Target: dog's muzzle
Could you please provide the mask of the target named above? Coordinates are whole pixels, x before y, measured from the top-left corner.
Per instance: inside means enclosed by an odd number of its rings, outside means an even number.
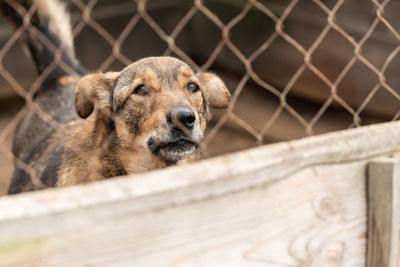
[[[193,132],[195,127],[196,121],[195,115],[189,107],[175,107],[167,114],[166,119],[169,131],[164,137],[158,138],[155,136],[149,138],[147,145],[152,153],[166,160],[174,162],[180,160],[187,158],[195,152],[199,145],[198,143],[202,137],[195,137]]]

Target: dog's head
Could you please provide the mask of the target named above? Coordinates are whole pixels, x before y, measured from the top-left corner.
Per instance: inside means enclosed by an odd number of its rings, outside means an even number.
[[[176,58],[168,57],[149,57],[133,63],[120,72],[98,73],[89,75],[82,78],[78,85],[75,96],[76,110],[80,117],[85,118],[92,114],[97,114],[95,120],[106,121],[115,128],[121,146],[135,150],[146,151],[166,162],[174,162],[185,159],[194,153],[203,137],[207,121],[210,117],[209,107],[224,108],[228,105],[230,98],[229,92],[220,78],[211,73],[196,73],[186,64]]]

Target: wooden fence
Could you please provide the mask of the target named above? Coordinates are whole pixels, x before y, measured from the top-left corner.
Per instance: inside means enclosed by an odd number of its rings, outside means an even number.
[[[255,148],[250,150],[221,156],[190,165],[181,166],[84,185],[4,197],[0,198],[0,266],[262,266],[399,266],[400,212],[400,159],[395,155],[400,149],[400,123],[393,122]]]

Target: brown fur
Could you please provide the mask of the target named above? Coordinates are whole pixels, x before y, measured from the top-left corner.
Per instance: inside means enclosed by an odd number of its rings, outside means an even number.
[[[199,157],[197,152],[193,153],[173,162],[151,152],[147,144],[150,137],[161,140],[168,139],[172,129],[166,122],[167,113],[175,107],[182,106],[189,107],[195,115],[196,119],[191,138],[197,143],[201,142],[209,116],[209,100],[213,107],[226,107],[230,97],[220,98],[221,93],[229,96],[227,89],[218,77],[211,73],[197,75],[185,64],[178,59],[167,57],[154,57],[141,60],[132,64],[120,72],[90,74],[80,79],[75,92],[75,105],[77,112],[82,119],[77,119],[62,125],[51,137],[44,153],[50,153],[57,145],[61,144],[63,152],[61,161],[54,176],[55,181],[54,185],[59,187],[95,181],[119,175],[148,171],[181,162],[191,161]],[[144,84],[148,91],[147,95],[139,95],[132,93],[139,84]],[[186,87],[189,82],[199,83],[200,90],[196,92],[190,92]],[[39,169],[46,169],[32,164],[37,171],[38,177],[42,176]],[[217,90],[215,84],[221,85]]]
[[[71,152],[63,155],[57,186],[63,186],[85,182],[94,181],[120,174],[142,172],[167,166],[170,162],[152,153],[147,146],[148,138],[153,135],[160,138],[171,133],[165,121],[168,112],[175,106],[187,106],[195,113],[197,124],[196,128],[200,136],[196,142],[200,142],[209,116],[207,103],[211,98],[214,107],[226,107],[230,97],[220,98],[221,93],[229,97],[229,93],[219,78],[213,74],[207,73],[200,74],[201,81],[186,64],[176,59],[167,57],[143,59],[129,66],[120,73],[93,74],[82,78],[77,87],[75,100],[78,114],[87,120],[80,120],[69,123],[63,131],[70,134],[65,146],[71,148]],[[148,89],[148,95],[143,96],[132,94],[133,90],[140,84],[144,84]],[[192,93],[187,90],[186,85],[190,82],[201,83],[199,92]],[[194,153],[189,158],[197,157]],[[120,83],[118,79],[125,80]],[[220,85],[219,89],[214,87]]]
[[[60,60],[77,74],[71,75],[58,65],[46,76],[42,87],[35,97],[34,103],[43,113],[38,113],[36,109],[31,109],[19,124],[15,132],[13,143],[13,153],[28,169],[17,163],[8,193],[16,193],[56,186],[61,187],[76,184],[90,182],[121,175],[147,171],[192,161],[201,157],[198,147],[203,137],[207,122],[210,117],[209,107],[222,108],[227,107],[230,99],[229,91],[219,77],[211,73],[196,73],[186,64],[176,58],[168,57],[148,57],[133,63],[119,72],[96,73],[85,75],[86,71],[75,58],[72,44],[69,40],[71,33],[63,2],[56,0],[41,0],[44,4],[38,6],[37,12],[32,15],[31,25],[42,33],[56,47],[62,47]],[[28,44],[39,73],[43,73],[55,61],[55,54],[30,31],[25,31],[23,38]],[[32,8],[33,2],[29,0],[8,3],[0,0],[0,9],[14,25],[19,26],[23,23],[23,12]]]

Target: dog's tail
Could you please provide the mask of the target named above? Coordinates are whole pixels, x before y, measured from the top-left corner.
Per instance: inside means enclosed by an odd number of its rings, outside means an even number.
[[[0,0],[0,9],[4,16],[16,27],[22,31],[22,37],[28,46],[32,57],[37,67],[38,73],[48,72],[47,79],[56,79],[62,76],[75,74],[79,75],[83,75],[87,72],[79,63],[76,58],[73,44],[73,40],[70,22],[70,17],[66,10],[65,4],[59,0]],[[22,29],[27,25],[26,29]]]

